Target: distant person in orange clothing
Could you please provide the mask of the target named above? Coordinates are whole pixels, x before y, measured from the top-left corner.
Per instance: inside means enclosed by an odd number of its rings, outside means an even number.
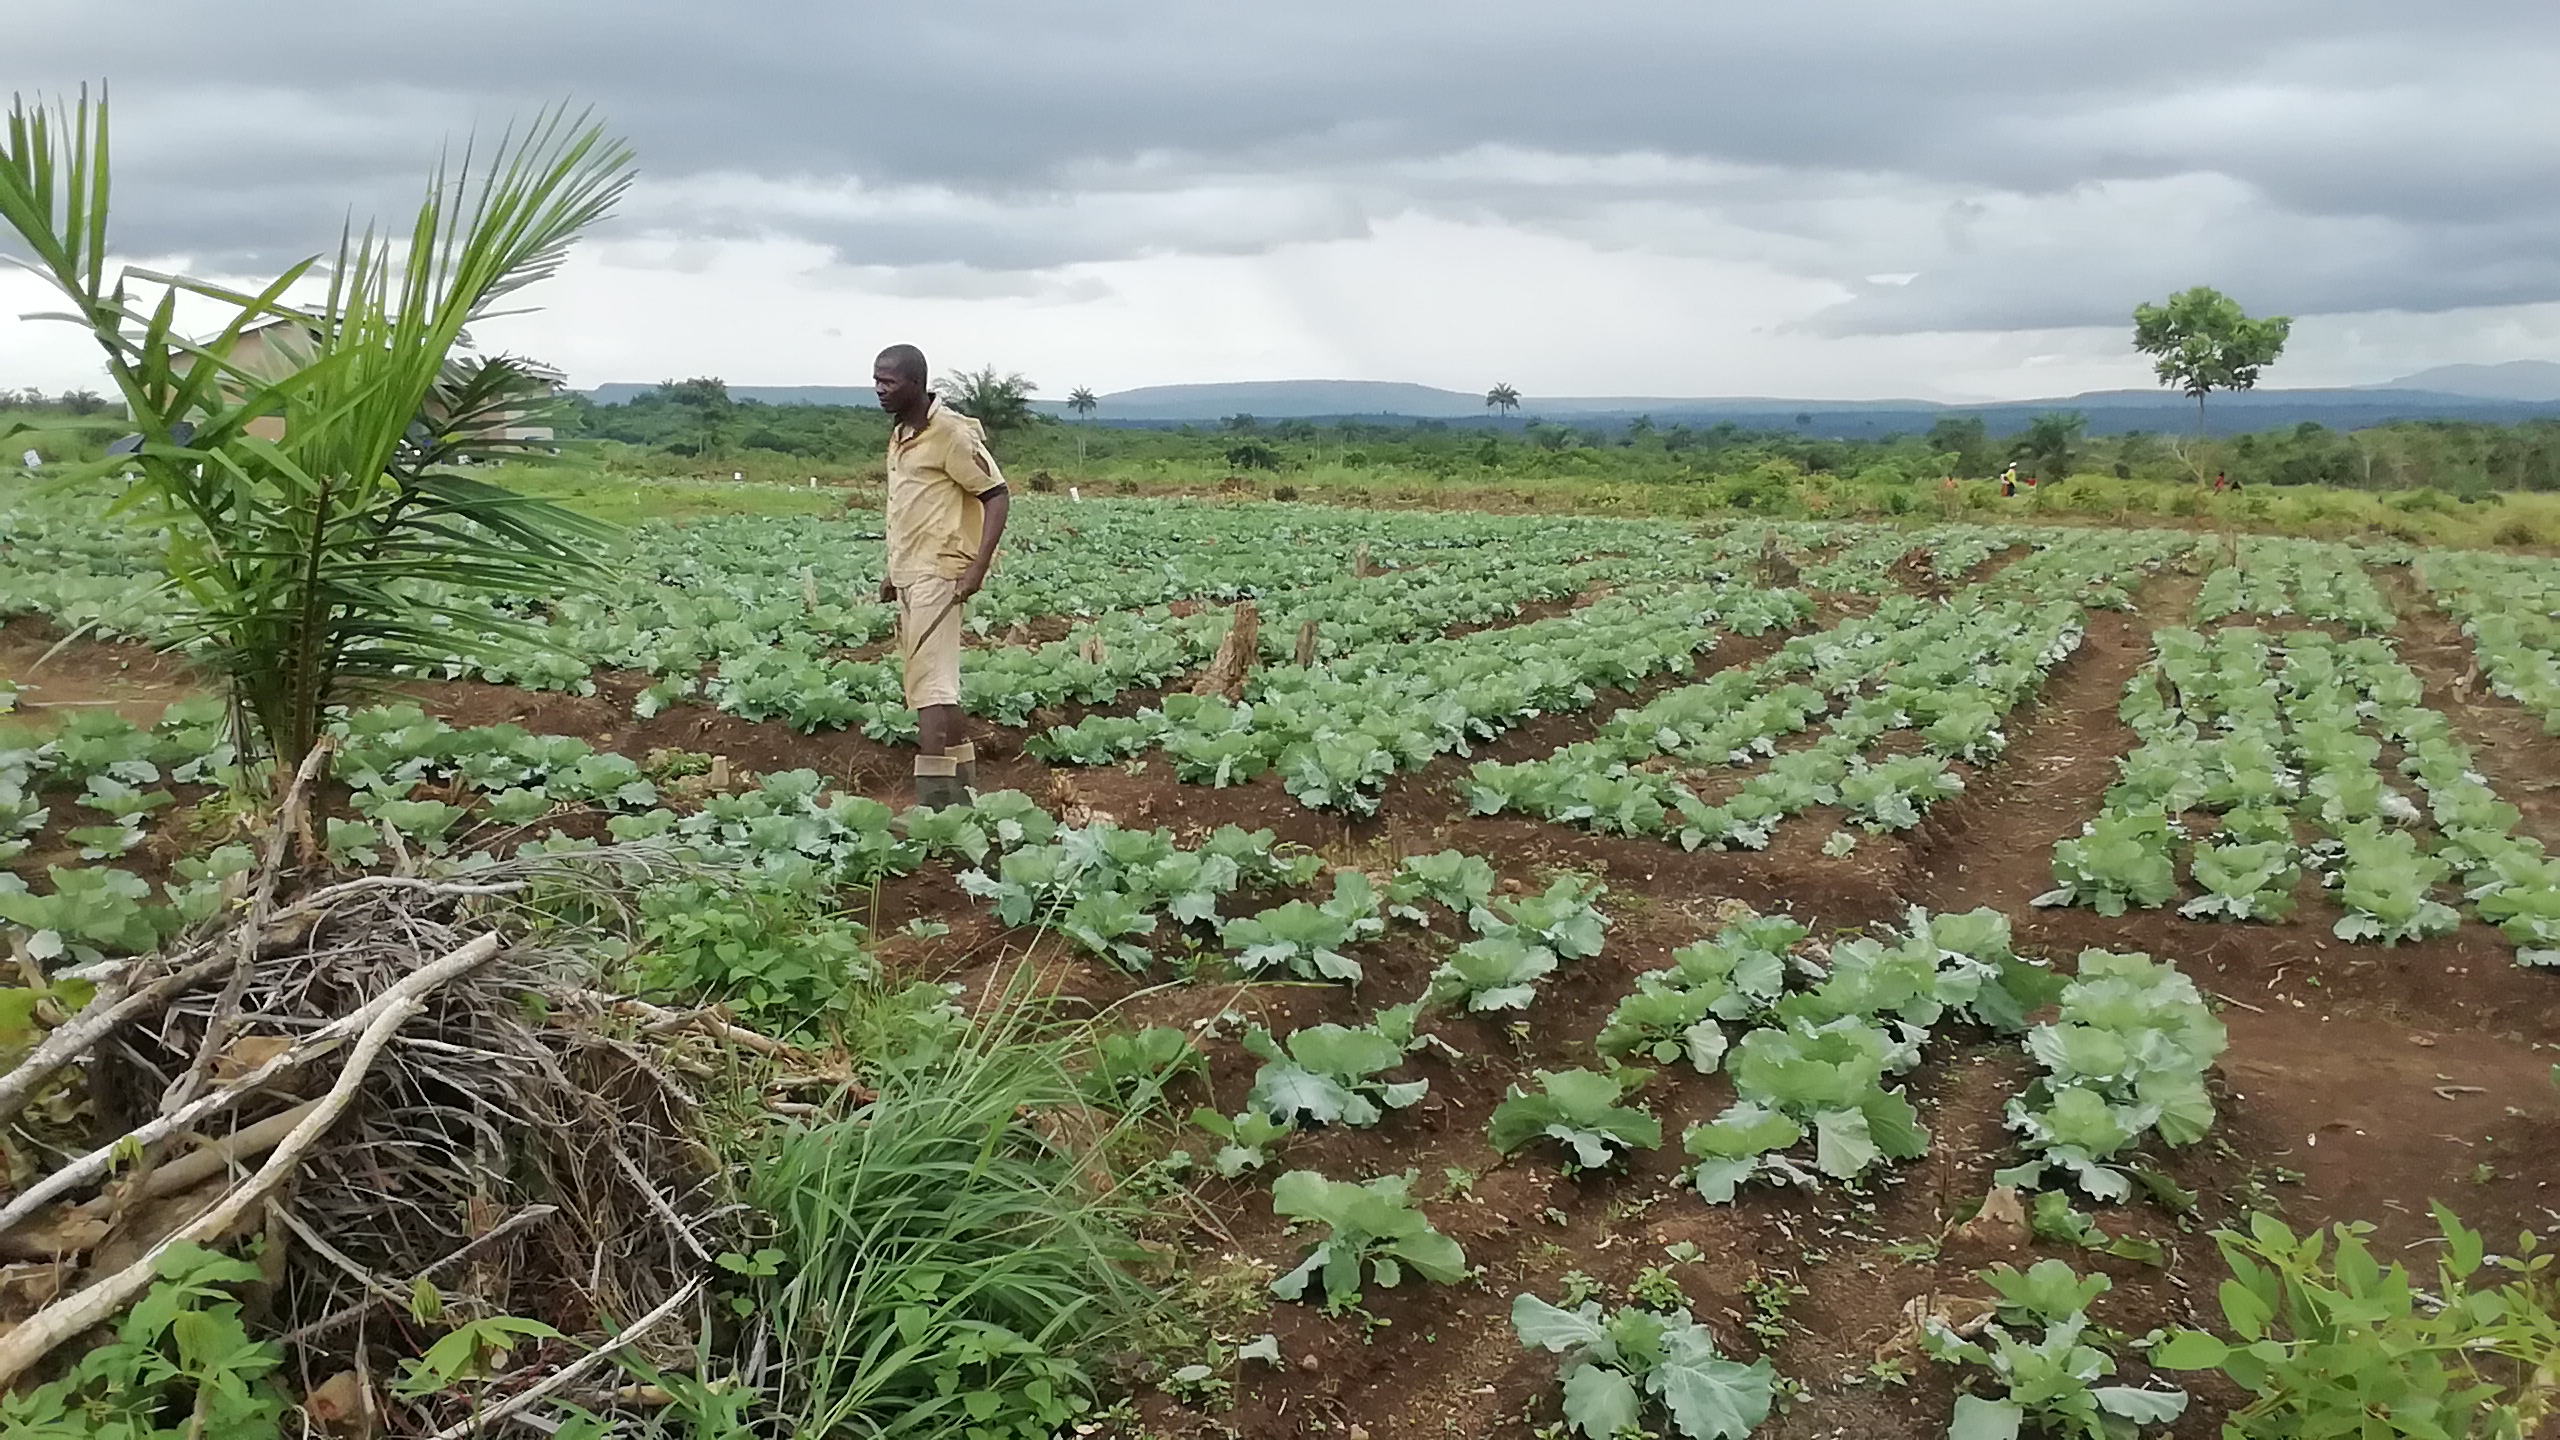
[[[2213,487],[2216,494],[2224,493],[2229,487],[2227,472],[2217,472]]]

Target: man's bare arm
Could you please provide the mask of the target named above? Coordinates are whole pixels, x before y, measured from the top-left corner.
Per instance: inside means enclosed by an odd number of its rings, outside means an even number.
[[[983,509],[982,532],[976,558],[957,583],[957,595],[962,598],[973,596],[982,589],[1002,538],[1009,515],[1010,496],[1007,488],[999,486],[979,496]]]

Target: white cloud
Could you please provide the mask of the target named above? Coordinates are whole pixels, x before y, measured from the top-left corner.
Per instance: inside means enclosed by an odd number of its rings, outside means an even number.
[[[1839,289],[1752,264],[1697,257],[1606,252],[1577,239],[1414,215],[1383,221],[1369,237],[1283,245],[1254,255],[1160,257],[1065,266],[1043,293],[997,297],[895,292],[864,271],[833,267],[823,247],[778,239],[697,243],[688,269],[669,269],[630,243],[593,247],[543,293],[545,311],[486,328],[486,341],[525,349],[565,366],[580,383],[716,372],[734,383],[859,383],[872,353],[896,339],[924,344],[939,366],[994,364],[1028,373],[1053,395],[1083,383],[1104,391],[1151,383],[1295,377],[1406,379],[1470,390],[1503,378],[1543,394],[1776,394],[1847,398],[1886,393],[1955,397],[1998,390],[1993,377],[2043,341],[1997,336],[1824,339],[1798,323],[1841,297]],[[1914,383],[1924,356],[1949,357],[1944,376]],[[2121,361],[2085,366],[2093,384],[2122,379]]]

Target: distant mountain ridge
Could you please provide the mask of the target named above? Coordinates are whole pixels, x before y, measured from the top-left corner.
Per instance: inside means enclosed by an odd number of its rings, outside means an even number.
[[[2436,367],[2390,381],[2383,388],[2419,390],[2478,398],[2533,402],[2560,401],[2560,363],[2536,360],[2519,360],[2493,364],[2454,364]]]
[[[1247,413],[1259,419],[1372,416],[1451,420],[1497,416],[1482,396],[1411,383],[1340,380],[1295,380],[1150,386],[1100,396],[1096,414],[1143,420],[1218,420]],[[1776,397],[1574,397],[1531,395],[1522,398],[1515,412],[1520,418],[1689,414],[1944,409],[1943,403],[1908,399],[1799,400]],[[1064,409],[1053,401],[1042,408]]]
[[[2194,402],[2174,392],[2150,389],[2111,390],[2021,401],[1958,403],[1905,399],[1845,401],[1755,397],[1558,397],[1526,395],[1507,417],[1486,406],[1482,396],[1411,383],[1344,380],[1292,380],[1150,386],[1100,395],[1093,422],[1129,426],[1213,425],[1239,413],[1264,421],[1307,419],[1424,420],[1511,430],[1536,419],[1608,428],[1644,414],[1660,425],[1730,423],[1746,429],[1792,429],[1818,436],[1867,439],[1922,431],[1949,416],[1980,416],[1994,435],[2015,434],[2038,413],[2074,409],[2088,417],[2093,434],[2189,430],[2196,423]],[[2205,417],[2215,432],[2262,430],[2311,421],[2342,430],[2402,420],[2469,420],[2511,424],[2536,417],[2560,417],[2560,364],[2520,360],[2501,365],[2445,366],[2379,386],[2245,391],[2212,396]],[[769,404],[870,405],[877,403],[868,386],[731,386],[732,397]],[[598,403],[622,403],[655,387],[615,382],[588,392]],[[1051,414],[1069,416],[1062,401],[1041,399],[1035,406]]]

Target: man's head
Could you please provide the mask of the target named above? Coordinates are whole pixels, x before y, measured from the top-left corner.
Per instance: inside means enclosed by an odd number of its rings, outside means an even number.
[[[926,360],[920,349],[909,344],[895,344],[884,349],[875,360],[874,385],[880,408],[893,415],[911,415],[926,402],[929,373]]]

